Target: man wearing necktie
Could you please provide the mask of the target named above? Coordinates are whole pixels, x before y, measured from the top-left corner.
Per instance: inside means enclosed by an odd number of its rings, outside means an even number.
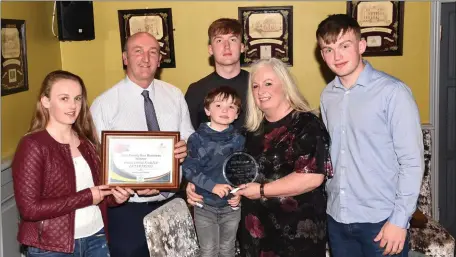
[[[127,67],[126,78],[121,81],[95,99],[91,107],[91,111],[99,136],[103,130],[148,131],[179,131],[183,140],[175,144],[175,157],[182,161],[187,155],[187,149],[185,141],[194,131],[190,119],[188,108],[182,92],[173,85],[154,78],[156,71],[160,64],[161,56],[159,43],[153,36],[145,32],[139,32],[128,38],[125,44],[123,55],[123,61]],[[160,192],[155,189],[137,190],[126,204],[108,210],[108,218],[109,244],[111,257],[149,257],[148,249],[143,224],[143,217],[176,196],[170,192]]]

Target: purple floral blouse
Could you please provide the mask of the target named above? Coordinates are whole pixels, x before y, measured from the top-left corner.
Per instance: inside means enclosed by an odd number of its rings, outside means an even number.
[[[256,200],[242,199],[242,205],[241,238],[240,242],[242,256],[249,257],[300,257],[304,256],[319,257],[325,256],[326,236],[326,199],[323,182],[321,186],[307,193],[290,197],[278,197]],[[278,122],[264,122],[257,133],[247,133],[246,144],[246,152],[255,157],[259,165],[259,175],[256,182],[267,183],[282,178],[293,172],[322,174],[330,178],[333,173],[329,152],[330,138],[321,120],[312,113],[293,111]]]

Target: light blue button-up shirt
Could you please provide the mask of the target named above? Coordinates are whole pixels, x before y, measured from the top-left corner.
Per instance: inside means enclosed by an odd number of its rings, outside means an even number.
[[[419,113],[410,89],[402,82],[392,76],[376,70],[365,60],[365,67],[356,82],[350,89],[346,89],[337,77],[323,90],[321,97],[321,110],[323,119],[331,137],[331,156],[334,169],[334,177],[327,181],[328,202],[327,213],[338,222],[346,224],[355,223],[375,223],[388,219],[389,222],[402,228],[407,228],[411,217],[416,208],[424,167],[423,144]]]

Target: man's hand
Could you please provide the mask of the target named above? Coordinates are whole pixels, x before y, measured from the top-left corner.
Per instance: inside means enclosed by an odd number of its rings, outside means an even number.
[[[138,190],[136,191],[137,195],[146,196],[152,196],[157,195],[161,192],[159,190],[153,189],[145,189],[141,190]]]
[[[186,190],[187,197],[187,201],[190,205],[194,206],[197,204],[195,203],[199,203],[203,202],[203,197],[195,192],[196,191],[195,186],[195,185],[189,182],[187,185]]]
[[[232,187],[230,185],[226,184],[216,184],[212,190],[212,193],[217,194],[220,198],[224,198],[222,197],[227,196],[232,189]]]
[[[381,230],[377,236],[374,240],[376,242],[380,241],[380,247],[385,249],[382,255],[390,255],[399,254],[403,250],[404,244],[406,238],[407,230],[399,227],[387,221],[383,226]]]
[[[187,155],[187,146],[185,141],[184,140],[180,140],[182,141],[177,142],[174,147],[175,147],[174,153],[174,157],[177,159],[179,159],[179,162],[182,163]]]

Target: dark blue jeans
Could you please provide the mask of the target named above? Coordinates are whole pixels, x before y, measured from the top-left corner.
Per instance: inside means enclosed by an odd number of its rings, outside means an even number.
[[[386,222],[386,220],[378,223],[357,223],[345,224],[335,221],[331,216],[327,215],[328,219],[328,225],[329,245],[333,257],[383,257],[384,248],[380,248],[380,242],[374,242],[375,237],[377,236],[383,226]],[[401,253],[394,255],[389,255],[387,256],[402,257],[407,257],[409,250],[409,232],[407,232],[406,242],[404,243],[404,247]]]
[[[29,246],[27,249],[27,257],[109,257],[109,252],[105,235],[103,228],[95,234],[88,237],[77,239],[75,241],[75,245],[74,252],[69,254],[67,253],[63,253],[48,251],[33,247]]]

